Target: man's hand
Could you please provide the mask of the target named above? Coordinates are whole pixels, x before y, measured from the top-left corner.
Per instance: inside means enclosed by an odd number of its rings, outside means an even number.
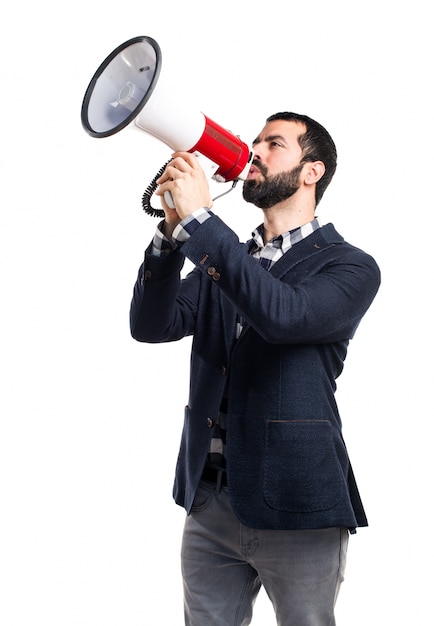
[[[172,155],[173,159],[167,166],[161,177],[156,181],[159,187],[155,194],[160,196],[165,215],[166,225],[165,232],[166,236],[168,231],[173,232],[173,230],[180,221],[198,209],[204,207],[211,208],[213,203],[210,193],[208,180],[196,156],[188,152],[177,152]],[[174,210],[168,206],[163,195],[167,191],[171,193],[175,206]]]

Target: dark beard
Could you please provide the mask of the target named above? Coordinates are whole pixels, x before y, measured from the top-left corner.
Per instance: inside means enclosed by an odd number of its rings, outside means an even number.
[[[245,180],[242,191],[244,200],[262,209],[267,209],[291,197],[300,188],[299,176],[304,164],[299,164],[290,171],[281,173],[271,177],[267,175],[268,170],[263,164],[254,160],[251,164],[256,166],[265,178],[261,181],[253,180]]]

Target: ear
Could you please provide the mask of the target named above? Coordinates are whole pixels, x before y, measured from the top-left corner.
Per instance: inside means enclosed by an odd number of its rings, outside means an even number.
[[[307,168],[304,179],[305,184],[315,184],[323,175],[325,171],[325,167],[324,163],[320,161],[310,162],[306,164]]]

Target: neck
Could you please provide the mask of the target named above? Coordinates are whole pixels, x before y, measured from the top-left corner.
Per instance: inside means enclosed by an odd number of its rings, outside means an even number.
[[[281,203],[268,209],[264,210],[264,244],[279,235],[299,227],[311,221],[315,218],[315,207],[310,202],[304,206],[299,204],[292,206],[288,206],[288,200],[285,203]]]

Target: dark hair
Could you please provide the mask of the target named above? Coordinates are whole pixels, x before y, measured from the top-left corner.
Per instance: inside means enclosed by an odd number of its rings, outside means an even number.
[[[291,122],[296,122],[304,124],[306,128],[306,132],[300,135],[298,139],[300,147],[302,148],[302,156],[301,163],[320,161],[324,163],[325,171],[323,175],[316,184],[315,193],[316,204],[319,203],[336,170],[337,162],[337,150],[334,142],[327,130],[319,123],[307,116],[291,112],[279,112],[268,117],[266,121],[283,120]]]

